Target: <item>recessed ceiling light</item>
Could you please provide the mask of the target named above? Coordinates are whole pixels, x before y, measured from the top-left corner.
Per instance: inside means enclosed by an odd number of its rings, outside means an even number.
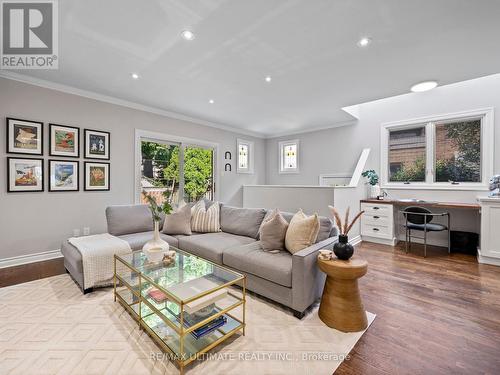
[[[271,83],[272,78],[270,76],[266,76],[265,79],[265,81],[269,83],[270,81]]]
[[[209,102],[210,104],[214,104],[215,101],[212,99],[210,99]]]
[[[428,91],[435,88],[438,85],[436,81],[424,81],[426,82],[421,82],[416,84],[411,87],[411,91],[414,92],[421,92]]]
[[[140,76],[136,73],[132,73],[131,76],[133,79],[138,79],[139,77]]]
[[[182,30],[181,36],[186,40],[190,41],[194,39],[195,37],[194,33],[192,31],[188,30],[184,30],[183,32]]]
[[[372,39],[370,37],[362,37],[357,43],[358,46],[361,47],[367,47],[370,43],[371,45]]]

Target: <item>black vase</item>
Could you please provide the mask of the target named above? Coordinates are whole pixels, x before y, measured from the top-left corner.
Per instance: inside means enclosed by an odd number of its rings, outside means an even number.
[[[348,242],[348,236],[346,235],[339,235],[338,238],[338,242],[334,244],[334,248],[333,250],[338,259],[343,260],[347,260],[351,258],[353,254],[354,250],[353,246]]]

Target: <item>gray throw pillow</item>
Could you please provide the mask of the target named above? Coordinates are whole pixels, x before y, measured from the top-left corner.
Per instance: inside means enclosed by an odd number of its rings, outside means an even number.
[[[263,250],[268,251],[285,250],[285,238],[287,230],[289,225],[278,209],[275,209],[272,214],[267,217],[262,224],[260,228],[260,240],[261,246]]]
[[[166,234],[173,235],[192,235],[191,226],[191,205],[185,205],[170,214],[165,216],[162,232]]]

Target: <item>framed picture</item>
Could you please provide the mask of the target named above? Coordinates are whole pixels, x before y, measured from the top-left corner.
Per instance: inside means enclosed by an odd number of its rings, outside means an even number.
[[[8,192],[39,192],[44,190],[43,181],[44,159],[17,158],[9,157],[7,159],[7,182]]]
[[[66,126],[54,124],[49,124],[49,155],[54,156],[73,157],[78,158],[80,155],[80,146],[79,142],[80,138],[80,129],[76,127]]]
[[[79,162],[77,161],[53,160],[49,160],[49,192],[74,191],[79,191]]]
[[[110,164],[101,162],[85,162],[84,169],[85,169],[84,176],[84,191],[106,191],[110,190]]]
[[[84,157],[90,159],[101,159],[110,160],[110,133],[108,132],[86,129],[84,131],[84,138],[85,142],[84,150],[85,148]]]
[[[33,121],[11,118],[7,118],[7,139],[7,153],[23,154],[42,155],[43,153],[43,123]]]

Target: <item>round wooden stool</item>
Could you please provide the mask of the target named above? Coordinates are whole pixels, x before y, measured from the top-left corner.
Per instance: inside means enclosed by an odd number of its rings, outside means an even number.
[[[358,285],[358,279],[366,274],[368,265],[366,260],[354,257],[346,261],[340,260],[336,258],[332,260],[325,260],[318,258],[318,264],[320,269],[327,274],[327,276],[319,310],[319,317],[328,326],[344,332],[355,332],[365,330],[368,324],[365,310],[360,295]]]

